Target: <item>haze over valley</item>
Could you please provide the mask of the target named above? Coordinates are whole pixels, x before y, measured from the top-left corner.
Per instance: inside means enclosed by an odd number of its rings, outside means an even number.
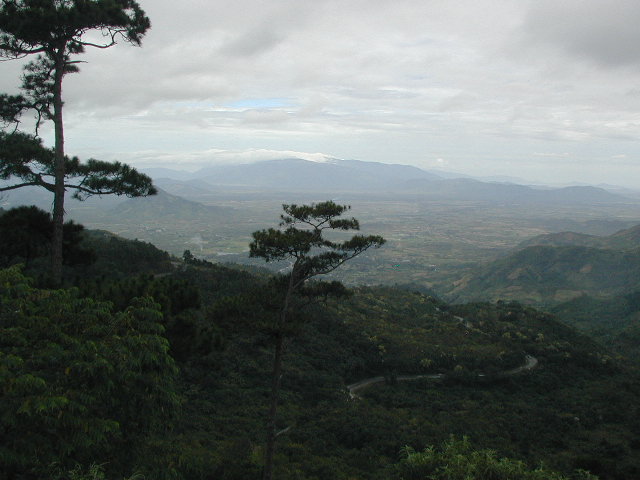
[[[415,167],[371,162],[332,160],[317,162],[300,159],[275,159],[250,164],[207,167],[194,172],[163,169],[147,170],[161,191],[157,196],[133,199],[110,197],[68,204],[69,215],[89,227],[108,230],[128,238],[148,241],[178,256],[187,248],[200,258],[218,262],[261,263],[248,260],[247,248],[251,232],[269,226],[269,218],[277,218],[282,203],[308,203],[329,199],[351,205],[366,232],[378,232],[388,239],[387,248],[346,265],[337,275],[350,284],[411,284],[447,295],[468,270],[511,253],[523,242],[544,234],[570,231],[587,235],[606,236],[640,223],[640,192],[588,186],[553,187],[488,181],[422,170]],[[12,192],[5,196],[5,206],[33,201],[40,197],[39,205],[47,209],[47,196],[37,190]]]

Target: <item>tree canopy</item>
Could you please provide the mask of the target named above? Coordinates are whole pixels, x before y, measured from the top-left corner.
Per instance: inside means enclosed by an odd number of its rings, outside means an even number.
[[[111,461],[114,448],[135,452],[152,432],[165,427],[177,407],[177,397],[174,383],[177,370],[169,353],[169,344],[163,336],[162,317],[158,305],[148,298],[135,299],[124,311],[115,312],[109,303],[79,297],[76,290],[44,290],[33,288],[16,266],[6,270],[0,270],[0,390],[3,399],[0,405],[0,477],[5,478],[48,478],[47,473],[53,463],[70,468],[77,464],[87,466],[94,462]]]
[[[250,257],[262,257],[268,262],[284,260],[294,261],[289,275],[292,280],[292,286],[294,290],[313,277],[330,273],[344,263],[372,247],[376,248],[382,246],[386,241],[379,235],[355,235],[343,242],[329,240],[324,234],[329,230],[359,230],[359,221],[354,218],[338,218],[351,208],[335,204],[332,200],[316,204],[299,206],[294,204],[282,206],[285,213],[281,215],[280,229],[271,228],[253,233],[253,241],[250,245]]]
[[[0,28],[3,33],[0,37],[0,47],[7,55],[20,56],[40,53],[50,56],[59,52],[68,55],[82,53],[87,46],[103,48],[107,48],[115,44],[119,38],[133,44],[139,45],[142,38],[150,26],[150,21],[136,1],[132,0],[2,0],[2,6],[0,10]],[[99,43],[85,41],[82,36],[90,30],[100,30],[105,40]]]
[[[49,213],[34,206],[22,206],[0,213],[0,267],[4,267],[18,263],[24,263],[25,267],[29,267],[32,261],[40,257],[46,257],[49,253],[53,231],[53,221]],[[64,255],[65,263],[71,265],[88,264],[96,259],[94,251],[82,245],[84,226],[67,220],[64,225]]]

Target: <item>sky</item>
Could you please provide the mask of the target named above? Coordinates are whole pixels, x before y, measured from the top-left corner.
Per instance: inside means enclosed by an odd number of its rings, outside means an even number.
[[[311,159],[338,158],[414,165],[426,169],[441,169],[479,176],[514,176],[533,182],[611,184],[640,188],[640,1],[631,0],[184,0],[138,0],[153,23],[140,48],[124,44],[106,50],[92,49],[82,56],[81,73],[66,76],[64,86],[66,147],[68,154],[128,162],[137,167],[161,166],[193,170],[204,164],[298,156]],[[21,60],[0,63],[0,91],[14,92],[20,83]],[[52,135],[49,128],[41,132],[50,144]]]

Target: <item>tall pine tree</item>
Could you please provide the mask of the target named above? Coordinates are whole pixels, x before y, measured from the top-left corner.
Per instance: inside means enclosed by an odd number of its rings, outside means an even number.
[[[151,22],[135,0],[3,0],[0,7],[0,57],[19,59],[35,54],[36,58],[26,65],[22,88],[26,95],[0,95],[0,112],[5,122],[14,122],[17,127],[21,113],[29,109],[35,110],[38,128],[42,120],[49,120],[54,124],[55,139],[51,158],[41,158],[49,156],[47,149],[37,149],[38,139],[17,137],[18,156],[26,157],[7,172],[0,169],[0,178],[15,175],[23,180],[22,183],[35,184],[38,183],[54,193],[53,218],[55,227],[52,245],[52,281],[59,283],[62,275],[62,245],[63,245],[64,202],[68,170],[81,169],[78,161],[66,157],[64,148],[62,81],[67,74],[79,72],[77,57],[86,47],[109,48],[121,40],[133,45],[139,45]],[[112,175],[118,170],[123,180],[131,176],[131,171],[122,171],[122,165],[108,167],[105,163],[87,163],[85,167],[93,173],[86,175],[90,184],[86,190],[78,189],[86,194],[100,190],[90,183],[104,175]],[[99,31],[105,41],[96,43],[84,39],[85,33]],[[42,170],[32,169],[30,154],[38,157],[35,160],[45,167]],[[145,195],[153,192],[150,182],[134,194]],[[52,176],[52,182],[41,183],[42,175]],[[10,163],[8,159],[0,158],[1,163]],[[6,145],[2,145],[2,151],[6,155]],[[87,187],[86,183],[80,182],[80,187]],[[14,139],[3,138],[3,143]],[[30,179],[24,183],[24,174]]]
[[[342,231],[359,230],[359,221],[354,218],[340,218],[350,207],[335,204],[332,200],[310,205],[283,205],[284,213],[281,217],[280,229],[272,228],[254,232],[250,248],[250,256],[263,258],[266,262],[279,261],[291,261],[291,270],[274,278],[270,286],[268,303],[277,305],[269,329],[274,339],[274,350],[270,404],[268,416],[263,480],[272,480],[275,446],[278,433],[276,426],[282,366],[286,338],[297,331],[296,310],[300,309],[300,298],[305,303],[311,298],[344,293],[345,289],[339,282],[308,282],[315,277],[331,273],[343,264],[371,248],[378,248],[386,242],[381,236],[373,235],[366,236],[358,234],[345,241],[334,241],[327,238],[327,233],[333,230]]]

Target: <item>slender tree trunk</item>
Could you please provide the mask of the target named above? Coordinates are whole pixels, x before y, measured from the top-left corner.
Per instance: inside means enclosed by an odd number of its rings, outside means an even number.
[[[276,429],[277,409],[279,398],[279,392],[282,374],[282,360],[284,349],[284,338],[282,333],[278,333],[276,340],[273,363],[270,405],[268,416],[266,445],[264,459],[263,480],[271,480],[273,471],[274,457],[276,438],[277,434]]]
[[[284,347],[285,327],[287,322],[287,318],[293,295],[297,287],[295,281],[298,276],[299,260],[295,261],[289,276],[288,285],[282,308],[279,314],[273,361],[273,366],[271,382],[271,394],[267,425],[267,434],[264,459],[263,480],[272,480],[276,440],[278,435],[276,429],[277,411],[282,374],[282,367],[284,351]]]
[[[53,118],[55,137],[54,153],[55,151],[54,170],[55,182],[53,212],[53,230],[52,247],[51,268],[52,280],[56,286],[62,283],[63,245],[64,207],[65,193],[65,162],[64,141],[62,89],[62,81],[64,74],[64,49],[57,52],[55,63],[54,81]]]

